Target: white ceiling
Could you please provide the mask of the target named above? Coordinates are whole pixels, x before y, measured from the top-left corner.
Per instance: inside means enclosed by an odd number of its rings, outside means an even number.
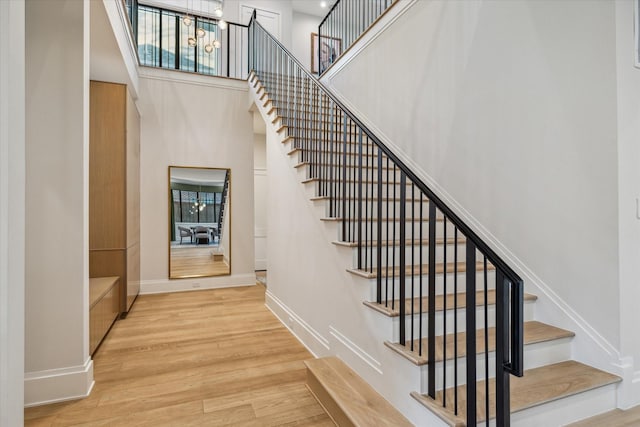
[[[331,8],[336,1],[337,0],[325,0],[328,5],[324,8],[320,7],[321,0],[291,0],[293,12],[298,12],[316,16],[324,18]]]

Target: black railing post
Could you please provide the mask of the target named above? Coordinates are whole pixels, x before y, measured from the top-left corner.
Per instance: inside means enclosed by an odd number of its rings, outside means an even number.
[[[496,425],[500,427],[508,427],[510,423],[510,401],[509,396],[510,380],[509,375],[504,368],[507,363],[505,359],[509,353],[509,318],[508,314],[509,300],[508,283],[505,279],[504,275],[500,270],[496,270],[496,277],[496,369]]]

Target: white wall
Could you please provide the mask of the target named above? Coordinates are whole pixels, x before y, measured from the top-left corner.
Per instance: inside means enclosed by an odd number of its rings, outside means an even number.
[[[89,2],[79,3],[73,0],[42,1],[28,0],[26,4],[26,129],[26,230],[24,237],[26,247],[25,266],[26,270],[25,345],[25,401],[27,405],[84,396],[88,393],[93,383],[92,366],[88,348],[88,159],[89,55]]]
[[[265,134],[254,134],[254,211],[255,267],[256,270],[263,270],[267,268],[267,212],[268,196],[267,173],[266,146],[266,138]],[[254,114],[254,132],[256,131],[255,124],[256,116],[258,120],[262,120],[258,114]]]
[[[295,12],[293,14],[292,39],[292,48],[291,52],[302,64],[307,70],[311,70],[311,33],[317,33],[322,18],[316,16]]]
[[[141,119],[141,293],[191,289],[196,281],[201,288],[255,283],[253,237],[253,148],[252,116],[247,109],[247,82],[153,69],[141,69],[139,106]],[[231,253],[232,275],[211,278],[168,280],[168,169],[169,165],[231,168],[232,219],[231,224]]]
[[[640,196],[640,147],[638,143],[640,132],[640,69],[634,66],[634,14],[632,1],[620,0],[615,3],[616,11],[617,81],[618,145],[619,215],[618,213],[619,226],[618,230],[620,265],[620,309],[621,349],[623,354],[634,358],[635,364],[628,367],[636,383],[626,381],[621,406],[625,407],[640,404],[640,339],[636,328],[640,323],[640,313],[637,308],[640,297],[640,289],[638,282],[640,275],[640,214],[637,200]]]
[[[25,0],[0,2],[0,95],[0,170],[0,426],[23,426],[24,384],[23,380],[24,366],[24,277],[25,258],[24,253],[25,209],[24,205],[25,173],[25,45],[23,36],[14,37],[25,33]]]
[[[472,2],[416,1],[390,28],[372,40],[370,45],[333,69],[330,83],[385,141],[396,147],[404,160],[476,228],[524,275],[526,291],[539,293],[538,316],[572,327],[583,317],[589,321],[576,343],[588,335],[608,358],[615,360],[620,346],[618,270],[618,228],[615,24],[615,3],[595,1],[492,1]],[[594,353],[581,352],[575,356],[589,362]]]

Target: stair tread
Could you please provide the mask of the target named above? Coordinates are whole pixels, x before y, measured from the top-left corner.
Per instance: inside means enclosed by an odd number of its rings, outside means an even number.
[[[410,422],[396,409],[359,376],[338,358],[334,357],[328,357],[305,361],[308,370],[308,374],[313,376],[346,417],[354,426],[413,426]],[[320,401],[319,394],[315,392],[314,387],[310,387]]]
[[[342,169],[342,165],[335,163],[334,164],[323,162],[316,162],[313,166],[331,167],[335,167],[337,169]],[[293,166],[297,169],[306,166],[312,166],[311,162],[306,161],[300,162]],[[365,164],[361,167],[364,169],[375,169],[377,172],[377,166],[372,161],[369,165]],[[345,167],[352,169],[357,169],[359,165],[355,164],[350,164]],[[383,166],[383,170],[391,171],[394,167],[389,167]],[[383,174],[387,174],[384,171]]]
[[[566,427],[595,427],[608,426],[631,427],[640,425],[640,405],[639,405],[627,410],[617,409],[570,424]]]
[[[395,317],[399,316],[399,299],[393,301],[389,301],[387,305],[381,303],[365,301],[365,305],[389,317]],[[446,303],[447,310],[454,308],[454,294],[447,294],[445,295],[437,295],[435,304],[436,306],[436,311],[443,311]],[[457,308],[461,309],[466,307],[466,293],[461,292],[457,294]],[[489,290],[487,293],[487,305],[495,305],[495,290]],[[484,305],[484,291],[476,291],[476,306]],[[414,313],[419,313],[420,298],[413,298],[414,309]],[[538,298],[533,294],[524,293],[524,301],[534,301]],[[405,303],[405,313],[411,315],[411,299],[407,299]],[[423,312],[426,313],[428,308],[428,297],[422,297],[422,304]]]
[[[429,242],[428,239],[421,239],[423,240],[416,239],[412,240],[407,238],[404,245],[428,245]],[[333,241],[332,243],[337,246],[351,247],[352,248],[358,247],[359,243],[358,242]],[[387,245],[392,246],[400,246],[400,239],[394,240],[382,240],[381,245],[386,247]],[[360,242],[363,247],[374,247],[378,244],[377,240],[368,240]],[[457,241],[453,238],[447,238],[446,241],[447,244],[452,244],[456,243],[461,244],[466,242],[465,238],[459,237]],[[436,238],[436,244],[441,245],[445,243],[444,238]]]
[[[340,222],[344,219],[340,217],[324,217],[319,219],[322,221],[329,222]],[[408,216],[405,220],[408,222],[426,222],[430,221],[428,217],[423,217],[422,219],[418,218],[412,218]],[[382,222],[400,222],[400,218],[382,218]],[[378,218],[371,218],[365,219],[363,218],[362,222],[378,222]],[[441,217],[437,217],[435,222],[442,222],[445,220]],[[357,221],[357,218],[352,218],[351,221]]]
[[[447,273],[453,273],[457,265],[457,272],[462,273],[466,271],[466,262],[458,262],[456,266],[455,262],[441,263],[436,263],[436,269],[435,267],[436,274],[440,274],[445,273],[445,266]],[[428,274],[428,264],[424,264],[422,265],[410,265],[405,268],[405,273],[409,275],[411,274],[418,275],[422,272],[423,275]],[[374,268],[370,271],[355,269],[347,269],[348,272],[369,279],[377,278],[377,268]],[[388,276],[390,270],[392,270],[394,276],[399,276],[400,272],[399,266],[392,269],[387,268],[383,269],[382,276],[383,278]],[[483,271],[484,266],[482,261],[478,261],[476,264],[476,271]],[[494,266],[488,263],[487,266],[487,270],[490,271],[496,270]]]
[[[333,153],[337,156],[342,156],[343,154],[341,151],[339,152],[328,150],[325,148],[318,150],[313,150],[315,154],[320,153]],[[301,148],[297,147],[298,148],[293,148],[286,154],[291,155],[296,154],[297,152],[301,152],[305,151]],[[294,135],[288,135],[282,138],[284,143],[290,139],[295,139]],[[363,153],[362,157],[377,157],[377,154],[369,153]],[[358,156],[358,153],[354,151],[355,152],[346,152],[347,156],[353,157]],[[382,156],[384,158],[388,157],[383,152]],[[316,141],[314,138],[312,141]],[[342,144],[342,142],[339,143]],[[327,141],[322,141],[325,142]]]
[[[511,397],[510,395],[511,412],[513,413],[576,394],[621,381],[620,377],[600,370],[573,360],[569,360],[524,371],[524,376],[520,378],[512,376],[510,380]],[[466,420],[466,386],[462,385],[458,387],[458,413],[457,417],[453,414],[454,389],[452,388],[446,390],[447,408],[441,408],[442,396],[442,391],[436,393],[436,402],[427,396],[412,392],[412,396],[429,408],[441,406],[437,414],[452,425],[460,425],[459,420]],[[477,396],[478,408],[477,412],[478,422],[485,420],[485,380],[477,382]],[[491,378],[489,391],[490,409],[490,419],[494,419],[495,395],[495,379]],[[458,424],[452,423],[452,419],[458,422]],[[449,418],[445,418],[448,412]]]
[[[536,321],[524,322],[524,344],[527,345],[576,336],[573,332]],[[428,364],[427,348],[428,344],[428,338],[422,338],[422,355],[419,355],[419,340],[413,340],[414,349],[412,352],[409,341],[406,346],[398,343],[385,342],[386,346],[392,349],[418,366]],[[454,338],[457,342],[458,350],[457,357],[462,357],[466,356],[466,332],[460,332],[457,334],[446,334],[446,360],[450,360],[454,358]],[[438,363],[444,359],[443,349],[444,337],[439,335],[436,339],[436,346],[435,350],[436,360]],[[476,332],[477,353],[485,353],[484,329],[478,329]],[[488,336],[489,352],[495,351],[495,327],[490,327]]]

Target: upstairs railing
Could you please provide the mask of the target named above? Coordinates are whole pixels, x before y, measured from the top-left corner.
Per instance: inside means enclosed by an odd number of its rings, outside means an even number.
[[[228,200],[227,199],[229,184],[229,180],[230,176],[229,171],[226,171],[225,176],[224,184],[222,193],[221,202],[218,221],[218,235],[220,240],[222,239],[223,231],[224,218],[226,213],[226,208]]]
[[[337,0],[333,6],[320,24],[318,30],[318,37],[314,44],[317,51],[317,57],[313,59],[318,65],[313,64],[312,70],[321,74],[367,30],[396,0]]]
[[[136,0],[126,0],[125,4],[136,40],[140,65],[192,72],[213,76],[246,79],[248,75],[247,51],[248,41],[248,26],[227,22],[214,18],[181,11],[176,11],[138,3]]]
[[[509,374],[523,376],[523,283],[520,277],[353,114],[294,58],[282,45],[257,22],[254,14],[249,26],[249,66],[265,89],[303,162],[308,165],[309,179],[317,182],[317,196],[328,200],[330,217],[341,222],[340,239],[357,248],[357,273],[376,282],[376,300],[369,305],[392,316],[399,316],[398,329],[399,345],[414,355],[417,360],[428,362],[427,393],[433,402],[466,419],[467,425],[476,425],[479,420],[495,417],[498,426],[510,425]],[[495,335],[495,365],[489,362],[491,335]],[[489,381],[490,371],[495,371],[495,381]],[[464,334],[464,330],[477,332]]]

